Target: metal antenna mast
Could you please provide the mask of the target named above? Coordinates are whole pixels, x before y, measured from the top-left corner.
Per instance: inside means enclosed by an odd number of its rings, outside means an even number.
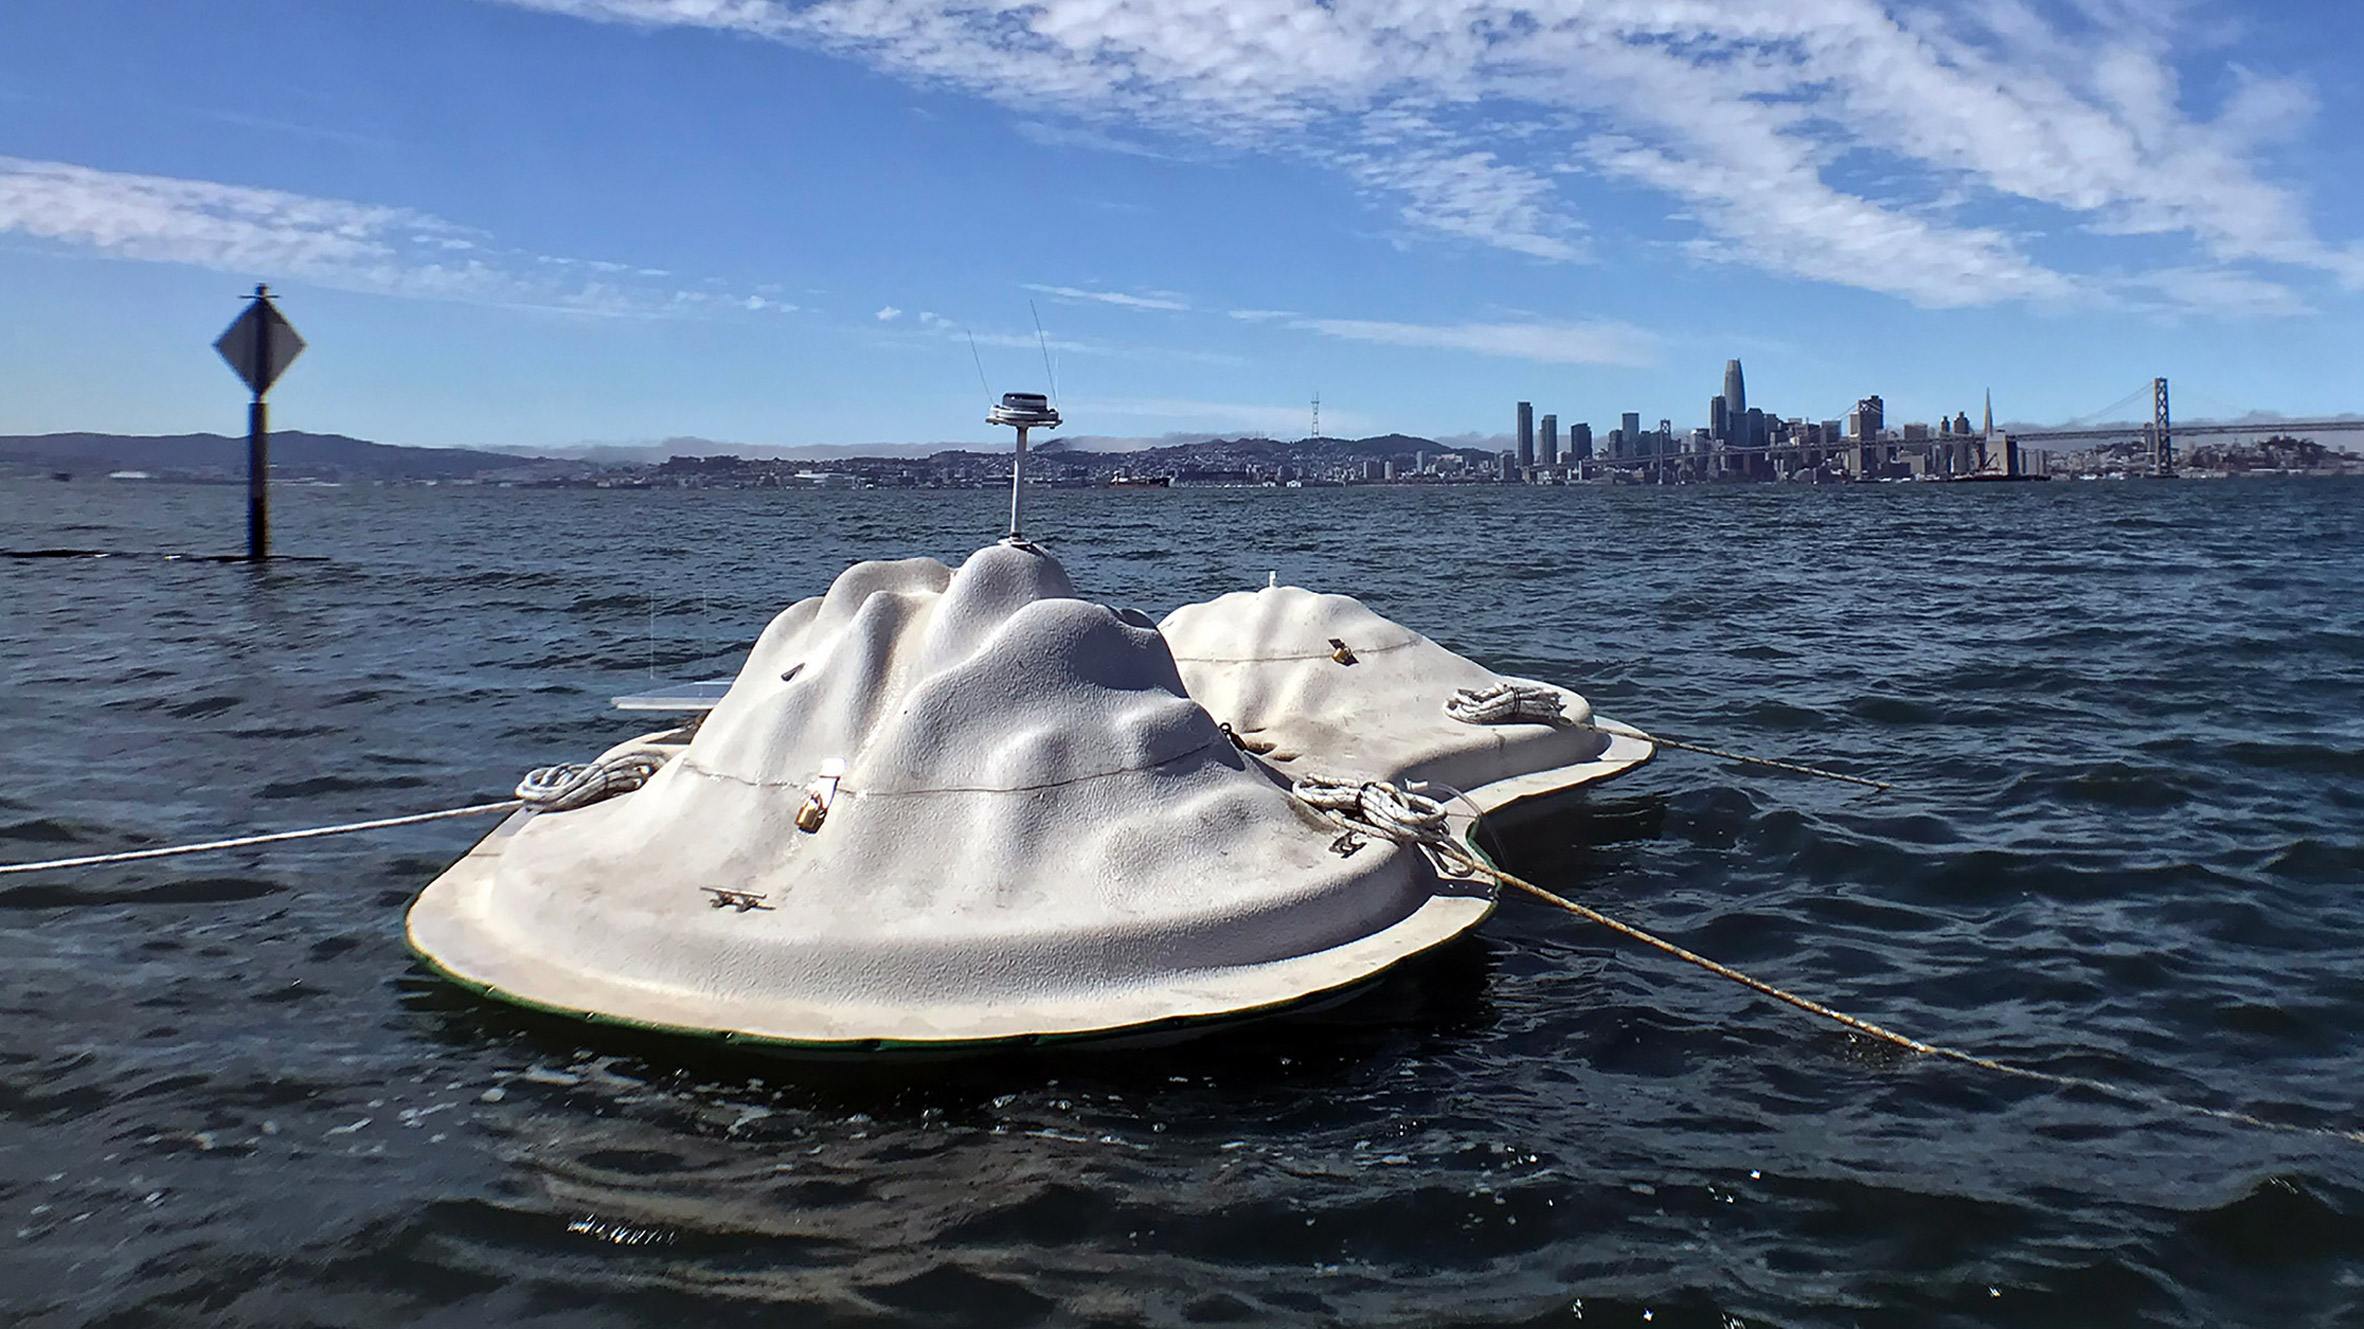
[[[1319,425],[1320,395],[1317,389],[1312,399],[1311,406],[1312,410],[1310,439],[1317,440],[1321,437]]]
[[[1034,427],[1055,428],[1061,424],[1060,413],[1043,394],[1011,392],[1003,394],[999,404],[989,408],[988,424],[1012,426],[1016,429],[1016,450],[1014,456],[1009,531],[1004,542],[1015,545],[1026,545],[1022,530],[1021,506],[1029,430]]]

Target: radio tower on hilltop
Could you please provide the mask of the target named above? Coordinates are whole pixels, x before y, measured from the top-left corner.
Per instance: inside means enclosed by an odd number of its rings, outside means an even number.
[[[1321,437],[1319,425],[1320,396],[1318,389],[1311,401],[1312,412],[1310,440],[1317,440]]]

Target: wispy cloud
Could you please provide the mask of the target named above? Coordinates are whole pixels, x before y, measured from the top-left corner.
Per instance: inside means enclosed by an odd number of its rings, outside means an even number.
[[[890,322],[900,318],[903,314],[903,310],[888,304],[875,312],[874,318],[881,322]]]
[[[1640,328],[1613,322],[1563,324],[1526,322],[1427,324],[1362,320],[1309,318],[1292,320],[1289,325],[1339,339],[1396,346],[1449,350],[1557,364],[1646,367],[1657,363],[1658,338]]]
[[[1097,291],[1071,287],[1028,283],[1024,289],[1072,300],[1096,302],[1133,310],[1164,311],[1184,311],[1191,308],[1186,300],[1171,293],[1158,293],[1144,296],[1112,291]]]
[[[1856,286],[1926,305],[2116,301],[2130,288],[2044,257],[2042,243],[2002,223],[2012,209],[2046,209],[2087,235],[2179,238],[2188,252],[2168,266],[2216,279],[2151,283],[2194,307],[2251,310],[2283,300],[2263,288],[2318,279],[2364,289],[2364,247],[2319,236],[2304,196],[2266,175],[2264,147],[2309,123],[2315,101],[2300,82],[2247,72],[2213,118],[2190,110],[2178,82],[2179,39],[2206,15],[2198,3],[2075,0],[2064,20],[2024,0],[1414,0],[1379,7],[1308,0],[1011,0],[951,6],[924,0],[500,0],[591,19],[726,30],[846,54],[913,81],[966,89],[1024,111],[1029,137],[1128,151],[1111,126],[1230,149],[1293,155],[1333,170],[1393,208],[1407,234],[1448,237],[1551,262],[1585,259],[1599,244],[1579,210],[1604,178],[1669,198],[1696,255],[1815,282]]]
[[[0,230],[62,247],[117,258],[188,265],[253,278],[306,281],[326,287],[395,296],[553,309],[599,315],[667,316],[797,308],[778,300],[738,295],[713,286],[685,289],[652,282],[651,272],[608,261],[522,253],[501,248],[487,234],[414,210],[213,182],[105,171],[72,164],[0,156]]]
[[[1073,124],[1055,124],[1039,120],[1026,119],[1016,122],[1014,128],[1021,137],[1044,146],[1114,153],[1158,160],[1171,160],[1170,154],[1087,125]]]

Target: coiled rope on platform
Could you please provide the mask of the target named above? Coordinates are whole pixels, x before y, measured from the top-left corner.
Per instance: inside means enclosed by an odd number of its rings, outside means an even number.
[[[515,787],[518,800],[537,811],[552,812],[573,810],[641,787],[670,759],[671,753],[657,747],[628,744],[608,751],[592,762],[562,764],[535,768]]]
[[[1437,801],[1383,782],[1342,780],[1310,774],[1296,781],[1291,790],[1297,798],[1341,823],[1347,829],[1404,844],[1447,844],[1449,829],[1446,813]]]
[[[2332,1137],[2364,1145],[2364,1132],[2275,1122],[2246,1113],[2189,1103],[2152,1091],[2096,1079],[2017,1066],[1971,1052],[1919,1040],[1788,991],[1692,951],[1495,867],[1452,839],[1437,801],[1385,782],[1343,780],[1310,774],[1296,782],[1291,792],[1347,832],[1423,848],[1444,865],[1524,893],[1543,902],[1727,980],[1865,1036],[1911,1052],[2060,1088],[2082,1089],[2155,1108],[2269,1130]]]
[[[1654,734],[1642,735],[1590,722],[1570,720],[1565,713],[1563,692],[1549,685],[1522,680],[1504,680],[1486,687],[1458,689],[1443,707],[1452,719],[1475,725],[1521,723],[1543,724],[1639,738],[1663,747],[1887,791],[1894,787],[1891,783],[1805,765],[1742,754]]]
[[[1445,702],[1445,710],[1452,719],[1471,724],[1536,723],[1557,725],[1564,722],[1564,695],[1559,689],[1544,684],[1521,680],[1504,680],[1483,688],[1459,690]]]

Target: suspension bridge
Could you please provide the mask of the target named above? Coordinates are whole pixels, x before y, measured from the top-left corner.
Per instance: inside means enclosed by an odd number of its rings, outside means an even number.
[[[2174,424],[2171,416],[2169,380],[2162,376],[2153,380],[2147,390],[2152,402],[2151,421],[2141,424],[2072,425],[2057,429],[2013,430],[2008,437],[2018,447],[2073,442],[2100,443],[2136,442],[2151,474],[2164,477],[2176,474],[2175,440],[2179,437],[2364,432],[2364,418],[2288,419],[2227,423],[2221,422]],[[2110,414],[2141,398],[2142,389],[2086,419]]]

